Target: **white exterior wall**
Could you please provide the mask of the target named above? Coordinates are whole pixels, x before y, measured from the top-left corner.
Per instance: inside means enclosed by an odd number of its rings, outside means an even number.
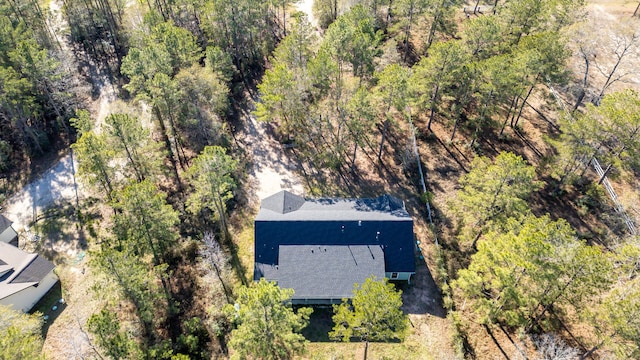
[[[8,227],[5,231],[0,234],[0,241],[7,243],[8,243],[14,238],[18,235],[12,227]]]
[[[410,281],[411,277],[414,273],[410,272],[398,272],[398,277],[394,278],[392,278],[392,272],[386,272],[385,275],[386,278],[390,280],[397,281]]]
[[[0,304],[10,306],[15,310],[20,310],[24,312],[27,312],[32,309],[35,304],[49,291],[58,280],[58,278],[52,270],[39,284],[38,287],[32,286],[0,300]]]

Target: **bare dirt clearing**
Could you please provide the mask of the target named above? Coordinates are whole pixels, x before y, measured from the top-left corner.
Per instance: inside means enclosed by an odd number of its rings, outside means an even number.
[[[72,162],[71,155],[67,154],[60,159],[56,164],[37,179],[25,187],[6,201],[3,213],[14,222],[14,228],[20,233],[26,232],[25,235],[28,235],[29,227],[32,223],[36,222],[46,209],[52,206],[58,207],[65,203],[75,202],[76,191],[81,192],[82,186],[76,182],[74,176],[77,166],[77,162]]]
[[[248,152],[251,166],[250,175],[250,185],[252,189],[246,192],[254,194],[255,199],[251,199],[255,205],[262,199],[282,190],[287,190],[300,195],[304,195],[304,188],[301,180],[295,172],[298,167],[297,163],[292,159],[284,145],[275,140],[275,135],[271,124],[259,122],[250,111],[242,112],[239,129],[241,146]],[[253,110],[253,101],[248,107]]]

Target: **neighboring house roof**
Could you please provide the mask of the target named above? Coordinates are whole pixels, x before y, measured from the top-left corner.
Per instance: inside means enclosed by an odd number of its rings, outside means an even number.
[[[307,285],[318,287],[327,292],[335,286],[342,289],[334,280],[327,280],[321,277],[325,274],[331,278],[340,272],[345,279],[345,284],[349,284],[347,294],[351,294],[354,282],[363,282],[352,280],[359,277],[360,271],[375,274],[394,272],[415,272],[413,221],[400,199],[387,195],[372,199],[346,199],[338,198],[316,199],[305,199],[286,191],[282,191],[263,200],[255,222],[255,261],[254,280],[265,276],[270,280],[277,280],[281,287],[289,287],[288,282],[295,283],[299,291],[307,291],[306,282],[312,278],[319,283]],[[376,265],[353,267],[349,261],[359,258],[355,254],[365,255],[370,254],[367,249],[378,249],[371,252],[381,251],[383,256],[376,256],[375,261]],[[310,246],[320,247],[335,255],[335,258],[308,253],[303,249],[310,249]],[[306,268],[315,271],[316,275],[305,274]],[[305,267],[305,263],[313,264]]]
[[[381,246],[377,245],[330,246],[286,245],[279,247],[279,262],[277,266],[260,264],[260,271],[265,279],[277,281],[278,285],[283,288],[292,288],[295,292],[292,299],[318,299],[322,298],[333,299],[351,298],[355,283],[363,283],[369,276],[373,275],[380,279],[385,277],[384,256]]]
[[[37,254],[29,254],[12,245],[0,242],[0,299],[5,298],[29,287],[36,285],[53,270],[55,266],[49,261]]]
[[[20,274],[13,279],[13,283],[38,282],[40,281],[50,272],[56,267],[49,261],[41,256],[37,256]]]
[[[0,233],[4,232],[7,229],[11,226],[13,222],[4,216],[0,214]]]

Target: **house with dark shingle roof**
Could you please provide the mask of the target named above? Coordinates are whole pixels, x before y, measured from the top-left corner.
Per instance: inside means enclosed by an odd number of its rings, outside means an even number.
[[[55,284],[59,280],[54,272],[55,265],[38,254],[30,254],[14,246],[4,242],[0,242],[0,304],[11,307],[15,310],[20,310],[27,313]]]
[[[385,195],[372,199],[349,199],[339,198],[307,199],[286,191],[282,191],[262,200],[261,207],[255,221],[255,256],[254,281],[262,278],[277,282],[280,287],[294,289],[292,304],[324,304],[339,303],[344,298],[351,298],[355,283],[363,283],[367,277],[373,275],[379,278],[409,282],[415,271],[413,220],[406,210],[403,201],[390,195]]]
[[[17,232],[13,229],[12,225],[12,221],[0,214],[0,242],[8,243],[18,247],[18,236]]]

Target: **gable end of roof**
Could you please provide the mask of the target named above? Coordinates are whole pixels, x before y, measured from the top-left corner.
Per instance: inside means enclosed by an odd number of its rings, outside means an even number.
[[[13,222],[4,216],[0,214],[0,233],[4,232],[7,229],[11,226]]]
[[[280,214],[284,214],[298,210],[305,203],[305,199],[302,197],[289,192],[285,190],[283,190],[262,200],[261,204],[261,208],[270,210]]]

